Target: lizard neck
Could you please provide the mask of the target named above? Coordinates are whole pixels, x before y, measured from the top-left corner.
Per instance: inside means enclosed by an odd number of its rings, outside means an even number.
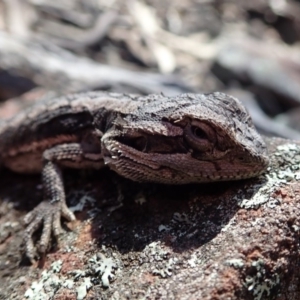
[[[136,110],[140,103],[139,101],[135,101],[129,98],[119,99],[118,97],[112,98],[107,97],[102,99],[97,99],[97,103],[92,103],[88,108],[91,113],[93,117],[94,122],[94,126],[98,129],[103,133],[107,132],[113,125],[115,120],[123,117],[121,116],[126,116]],[[84,104],[87,105],[87,103]]]

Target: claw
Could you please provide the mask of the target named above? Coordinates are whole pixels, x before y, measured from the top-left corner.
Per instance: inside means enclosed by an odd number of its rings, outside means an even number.
[[[56,239],[60,235],[62,231],[61,222],[61,216],[65,217],[67,220],[71,221],[75,220],[75,216],[67,207],[64,203],[58,202],[54,204],[46,201],[43,201],[32,211],[27,214],[24,219],[25,223],[28,225],[25,231],[24,235],[25,249],[27,257],[29,258],[31,262],[34,262],[34,259],[37,255],[36,247],[34,246],[33,235],[42,225],[43,227],[42,234],[40,240],[38,250],[39,253],[45,253],[49,245],[50,240],[52,231]]]

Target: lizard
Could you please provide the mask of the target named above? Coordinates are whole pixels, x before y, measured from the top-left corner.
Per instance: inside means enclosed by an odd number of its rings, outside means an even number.
[[[27,214],[24,219],[27,226],[24,231],[25,252],[31,261],[35,259],[37,252],[33,237],[38,228],[43,227],[38,247],[40,253],[46,253],[52,234],[57,238],[62,231],[61,216],[70,221],[75,220],[75,216],[66,205],[62,169],[66,167],[83,169],[108,167],[123,177],[139,182],[153,182],[163,184],[182,184],[237,180],[255,177],[263,173],[268,165],[268,155],[264,141],[255,128],[248,112],[239,100],[226,94],[218,92],[207,94],[182,94],[177,96],[151,95],[146,96],[97,91],[63,96],[37,103],[8,120],[0,124],[0,166],[19,173],[41,173],[43,189],[43,199],[40,204]]]

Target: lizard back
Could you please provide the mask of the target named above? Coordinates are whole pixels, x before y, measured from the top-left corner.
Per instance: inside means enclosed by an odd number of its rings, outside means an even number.
[[[101,92],[89,92],[91,93],[74,94],[41,101],[26,109],[10,119],[0,123],[0,163],[15,171],[26,172],[39,172],[41,168],[41,159],[43,151],[55,145],[65,143],[78,142],[87,131],[94,129],[95,123],[95,117],[122,110],[126,113],[126,110],[135,99],[134,95],[127,96],[122,94],[117,94]]]

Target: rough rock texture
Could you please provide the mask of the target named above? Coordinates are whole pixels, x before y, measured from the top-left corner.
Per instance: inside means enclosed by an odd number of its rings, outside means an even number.
[[[281,299],[300,299],[299,289],[300,185],[300,143],[281,139],[267,139],[271,163],[267,173],[258,178],[244,181],[199,185],[175,186],[140,185],[112,177],[108,170],[86,174],[71,170],[65,174],[69,205],[75,210],[78,221],[66,224],[66,230],[59,242],[59,247],[54,246],[48,255],[31,267],[21,254],[22,218],[29,209],[36,205],[42,195],[38,177],[16,175],[8,172],[1,173],[0,192],[0,229],[0,299]],[[115,181],[120,183],[124,198],[118,200]]]

